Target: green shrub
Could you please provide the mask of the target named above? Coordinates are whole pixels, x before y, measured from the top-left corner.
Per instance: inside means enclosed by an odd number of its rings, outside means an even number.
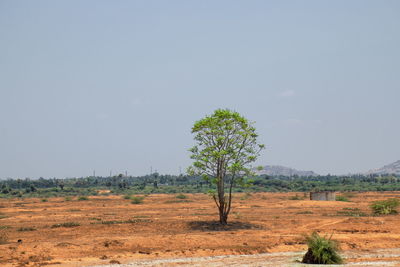
[[[48,202],[48,199],[41,199],[41,202]]]
[[[144,197],[134,196],[130,199],[132,199],[131,203],[134,204],[141,204],[143,201]]]
[[[56,224],[52,225],[51,228],[67,227],[73,227],[80,226],[80,224],[75,222],[64,222],[66,223]]]
[[[37,230],[33,227],[21,227],[16,230],[18,231],[22,231],[20,232],[25,231],[33,231]]]
[[[80,201],[84,201],[88,200],[88,197],[84,196],[80,196],[80,198],[79,196],[77,200]]]
[[[65,196],[65,201],[71,201],[73,199],[71,197],[67,196],[66,198]]]
[[[183,194],[179,194],[175,197],[179,199],[184,199],[189,198],[185,195]]]
[[[374,201],[370,206],[373,211],[374,215],[378,215],[397,214],[397,208],[400,204],[400,201],[397,199],[392,199],[394,198],[380,201]]]
[[[130,195],[124,195],[123,198],[127,200],[130,200],[132,197],[132,195],[128,194]]]
[[[303,258],[302,263],[313,264],[340,264],[344,262],[341,257],[338,253],[338,247],[337,243],[329,238],[319,236],[319,233],[313,232],[310,236],[306,236],[306,242],[308,246],[308,250],[306,254],[305,254]]]
[[[350,201],[346,196],[340,195],[338,196],[336,196],[336,201],[350,202]]]

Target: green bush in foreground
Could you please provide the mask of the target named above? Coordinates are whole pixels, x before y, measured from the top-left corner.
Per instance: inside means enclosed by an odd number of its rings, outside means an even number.
[[[380,201],[374,201],[370,206],[373,211],[374,214],[376,215],[380,215],[397,214],[397,208],[400,204],[400,201],[397,199],[391,198],[393,199],[389,199]]]
[[[314,231],[311,235],[306,237],[306,242],[308,246],[308,250],[306,254],[305,254],[303,258],[302,263],[313,264],[339,264],[343,263],[343,259],[341,257],[338,253],[339,249],[337,243],[329,238],[319,236],[319,234]]]

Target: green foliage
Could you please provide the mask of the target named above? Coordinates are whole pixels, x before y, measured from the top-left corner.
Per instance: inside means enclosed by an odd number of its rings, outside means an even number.
[[[392,198],[390,199],[379,201],[374,201],[370,206],[375,216],[376,215],[380,215],[397,214],[397,208],[400,204],[400,201],[397,199]]]
[[[188,174],[202,176],[205,181],[216,186],[217,192],[213,197],[219,211],[220,219],[220,224],[226,224],[228,215],[231,209],[232,189],[234,185],[241,186],[246,186],[246,175],[251,175],[251,170],[248,165],[256,160],[264,146],[257,143],[257,133],[251,122],[236,112],[226,109],[218,109],[213,114],[202,119],[196,122],[192,128],[192,132],[195,136],[196,145],[190,149],[191,157],[194,161],[192,166],[188,170]],[[229,196],[224,196],[226,191]]]
[[[80,226],[80,224],[76,222],[66,222],[59,224],[55,224],[51,226],[51,228],[55,228],[64,227],[68,228],[71,227],[75,227]]]
[[[344,262],[341,257],[338,253],[338,247],[337,243],[330,238],[322,237],[317,233],[313,231],[312,235],[306,236],[306,242],[308,246],[308,250],[306,254],[305,254],[303,258],[302,263],[315,264],[340,264]]]
[[[186,195],[182,194],[178,194],[176,197],[176,198],[181,199],[187,199],[188,197]]]
[[[350,201],[347,197],[342,195],[338,195],[337,197],[336,195],[336,201],[350,202]]]
[[[77,200],[80,201],[84,201],[89,200],[89,198],[85,196],[79,196]]]
[[[144,197],[140,196],[134,196],[130,198],[132,199],[131,203],[134,204],[141,204],[143,201]]]
[[[125,196],[124,194],[123,199],[130,200],[132,197],[132,195],[128,194],[126,195]]]
[[[41,202],[48,202],[48,199],[41,199]]]

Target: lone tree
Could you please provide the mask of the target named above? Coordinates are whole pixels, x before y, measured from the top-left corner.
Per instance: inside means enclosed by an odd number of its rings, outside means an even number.
[[[189,174],[196,175],[201,175],[205,180],[210,181],[217,189],[210,192],[214,200],[219,211],[220,224],[226,225],[229,214],[231,210],[232,196],[232,190],[234,186],[243,186],[246,184],[245,177],[251,174],[249,164],[255,161],[264,147],[264,145],[256,143],[258,136],[252,123],[238,113],[227,109],[218,109],[213,114],[195,122],[191,132],[195,135],[194,139],[197,144],[189,150],[192,153],[191,158],[195,160],[193,164],[188,170]]]

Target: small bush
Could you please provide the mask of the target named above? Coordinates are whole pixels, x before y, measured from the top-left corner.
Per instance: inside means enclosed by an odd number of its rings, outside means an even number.
[[[72,198],[67,196],[67,198],[66,196],[64,200],[67,201],[71,201],[72,199]]]
[[[186,195],[182,194],[178,194],[176,197],[176,198],[181,199],[187,199],[188,197]]]
[[[124,195],[124,197],[123,198],[127,200],[130,200],[132,197],[132,195]]]
[[[389,199],[385,200],[379,201],[374,201],[370,206],[373,211],[374,215],[380,215],[397,214],[397,208],[400,204],[400,201],[397,199]]]
[[[41,199],[41,202],[48,202],[48,199]]]
[[[135,196],[130,199],[132,199],[131,203],[134,204],[141,204],[143,201],[144,197]]]
[[[340,264],[344,262],[341,257],[338,253],[338,247],[337,243],[329,238],[319,236],[317,232],[313,232],[310,236],[306,236],[306,242],[308,246],[308,250],[306,254],[305,254],[303,258],[302,263],[313,264]]]
[[[22,232],[25,231],[33,231],[37,230],[33,227],[21,227],[16,230]]]
[[[80,224],[75,222],[64,222],[66,223],[56,224],[52,225],[51,228],[68,227],[66,228],[71,227],[75,227],[80,226]]]
[[[350,201],[346,196],[340,195],[341,196],[336,196],[336,201],[350,202]]]
[[[77,200],[80,201],[84,201],[88,200],[88,197],[84,196],[80,196],[80,198],[79,196]]]

